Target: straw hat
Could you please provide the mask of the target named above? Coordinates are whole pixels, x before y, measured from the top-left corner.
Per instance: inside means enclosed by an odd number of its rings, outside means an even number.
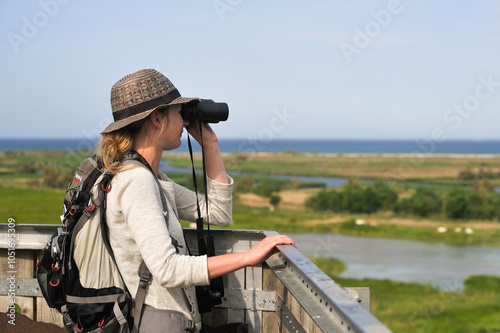
[[[178,91],[169,79],[154,69],[144,69],[124,77],[114,84],[111,90],[111,100],[112,112],[114,120],[101,134],[105,134],[120,129],[145,118],[155,110],[167,106],[186,103],[195,100],[199,98],[190,98],[182,97]]]

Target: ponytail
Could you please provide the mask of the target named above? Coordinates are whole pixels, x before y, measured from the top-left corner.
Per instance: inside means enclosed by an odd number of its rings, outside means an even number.
[[[134,137],[141,129],[147,121],[148,117],[143,119],[117,130],[103,135],[97,146],[97,157],[103,162],[104,166],[110,173],[114,175],[120,172],[128,170],[136,166],[121,166],[120,163],[125,155],[132,149]],[[168,117],[168,107],[158,109],[158,112]]]
[[[128,128],[124,128],[104,135],[103,136],[98,144],[97,155],[99,159],[103,162],[105,168],[113,175],[126,170],[129,168],[119,165],[119,164],[124,156],[131,150],[133,141],[131,133]]]

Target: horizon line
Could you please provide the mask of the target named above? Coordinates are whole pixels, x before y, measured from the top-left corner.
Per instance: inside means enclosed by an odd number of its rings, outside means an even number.
[[[267,143],[274,141],[387,141],[399,141],[428,142],[432,141],[436,143],[457,142],[469,142],[473,141],[478,142],[500,142],[500,138],[494,139],[461,138],[447,139],[438,141],[426,138],[274,138]],[[61,138],[53,137],[0,137],[0,140],[59,140],[85,140],[95,142],[99,141],[99,138],[67,137],[59,137]],[[254,138],[218,138],[219,140],[224,141],[226,140],[231,141],[241,140],[242,141],[248,140],[253,141],[257,140]],[[187,140],[184,136],[181,140]]]
[[[499,141],[500,143],[500,138],[455,138],[436,141],[428,138],[274,138],[268,141],[270,142],[275,141],[297,141],[301,140],[306,141],[434,141],[437,143],[443,143],[451,141]],[[92,141],[100,139],[98,138],[70,137],[0,137],[0,140],[88,140]],[[218,140],[255,140],[255,138],[220,138],[219,136]],[[183,135],[182,139],[185,140],[186,139]]]

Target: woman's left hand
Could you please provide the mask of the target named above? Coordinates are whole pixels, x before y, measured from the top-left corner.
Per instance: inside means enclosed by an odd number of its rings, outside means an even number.
[[[191,123],[187,126],[188,133],[192,135],[195,140],[201,145],[201,138],[203,138],[203,146],[208,147],[214,144],[218,144],[218,140],[216,134],[208,123],[202,122],[202,134],[200,134],[199,121],[197,120]]]

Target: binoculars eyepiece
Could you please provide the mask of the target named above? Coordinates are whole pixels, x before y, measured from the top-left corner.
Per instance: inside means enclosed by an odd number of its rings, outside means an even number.
[[[181,115],[184,120],[191,122],[198,120],[202,122],[211,123],[217,123],[221,121],[227,121],[229,112],[227,103],[217,103],[212,100],[206,99],[201,99],[184,104],[181,111]]]

